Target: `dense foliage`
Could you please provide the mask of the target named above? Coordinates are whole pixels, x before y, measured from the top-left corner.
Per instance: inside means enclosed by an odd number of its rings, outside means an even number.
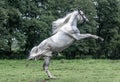
[[[120,58],[120,0],[0,0],[0,58],[26,58],[28,55],[30,50],[33,46],[37,45],[43,40],[48,37],[52,35],[51,32],[51,22],[65,15],[69,12],[76,9],[81,8],[81,10],[83,10],[90,21],[89,23],[81,27],[78,23],[78,28],[80,29],[81,33],[90,33],[98,35],[106,39],[102,42],[97,40],[91,39],[86,39],[79,41],[78,41],[71,46],[71,47],[60,53],[62,57],[69,58],[82,58],[86,57],[101,58],[107,58],[116,59]]]

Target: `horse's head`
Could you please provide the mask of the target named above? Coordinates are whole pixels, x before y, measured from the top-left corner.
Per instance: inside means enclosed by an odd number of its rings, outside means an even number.
[[[77,10],[78,14],[77,16],[78,20],[82,21],[82,24],[89,21],[88,19],[83,12],[84,11],[82,11],[79,9]]]

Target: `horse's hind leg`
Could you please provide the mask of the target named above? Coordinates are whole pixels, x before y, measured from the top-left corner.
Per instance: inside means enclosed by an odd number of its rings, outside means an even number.
[[[50,56],[46,56],[45,58],[44,56],[44,61],[43,68],[47,74],[48,76],[48,77],[52,78],[56,78],[55,77],[51,75],[50,71],[48,69],[51,57]]]

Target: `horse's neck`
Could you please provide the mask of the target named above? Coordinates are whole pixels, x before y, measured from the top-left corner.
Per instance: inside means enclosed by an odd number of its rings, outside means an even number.
[[[67,24],[71,25],[70,26],[66,28],[62,28],[62,32],[63,31],[71,35],[71,34],[76,33],[80,33],[79,29],[77,27],[77,19],[78,21],[77,17],[78,13],[75,11],[74,11],[71,16]]]
[[[72,36],[73,32],[75,35],[75,33],[79,33],[80,32],[78,28],[77,27],[77,19],[78,21],[77,17],[78,13],[74,11],[71,16],[69,20],[66,25],[61,28],[61,32],[62,31],[68,34],[68,35]]]
[[[77,12],[75,10],[72,15],[71,16],[71,17],[68,22],[71,26],[76,26],[77,24]]]
[[[63,18],[61,18],[57,20],[52,23],[52,28],[53,34],[54,34],[59,31],[59,30],[62,26],[68,22],[71,15],[71,14],[72,13],[68,14]]]

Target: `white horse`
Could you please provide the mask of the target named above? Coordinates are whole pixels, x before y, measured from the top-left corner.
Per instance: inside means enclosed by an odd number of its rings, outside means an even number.
[[[61,18],[53,22],[53,34],[55,34],[50,37],[44,40],[37,46],[33,47],[33,48],[30,53],[29,59],[40,58],[40,57],[44,57],[44,61],[45,59],[43,66],[43,68],[46,72],[48,76],[48,77],[52,78],[56,78],[55,77],[51,75],[50,71],[48,69],[50,60],[52,56],[52,53],[55,52],[60,52],[71,45],[74,41],[79,40],[86,38],[90,38],[89,37],[96,39],[99,39],[104,40],[100,37],[95,35],[89,34],[81,34],[78,28],[77,27],[77,23],[78,19],[81,23],[87,22],[88,20],[84,14],[81,10],[76,10],[68,14],[63,18]]]

